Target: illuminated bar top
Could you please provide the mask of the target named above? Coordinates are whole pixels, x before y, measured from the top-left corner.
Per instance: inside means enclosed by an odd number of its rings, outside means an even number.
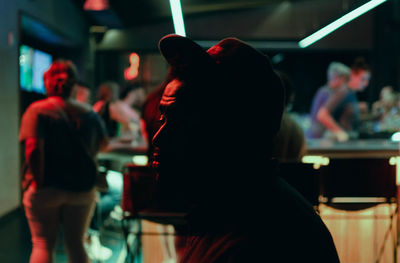
[[[394,142],[388,139],[366,139],[352,140],[345,142],[339,142],[331,140],[323,139],[307,139],[307,155],[320,155],[332,158],[387,158],[399,155],[399,142]]]

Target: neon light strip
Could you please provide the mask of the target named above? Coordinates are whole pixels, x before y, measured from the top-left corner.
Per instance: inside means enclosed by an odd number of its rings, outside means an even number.
[[[326,26],[307,37],[298,42],[298,44],[301,48],[305,48],[309,46],[331,33],[342,26],[360,16],[388,0],[372,0],[357,8],[338,19]]]
[[[175,33],[182,36],[186,36],[184,22],[182,12],[181,4],[180,0],[170,0],[170,6],[173,19],[174,26],[175,30]]]
[[[334,203],[363,203],[380,202],[385,202],[386,200],[386,198],[380,197],[336,197],[331,200]]]

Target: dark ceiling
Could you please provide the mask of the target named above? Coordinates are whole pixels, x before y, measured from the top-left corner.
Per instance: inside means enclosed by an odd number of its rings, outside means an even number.
[[[235,36],[248,41],[292,41],[291,45],[326,25],[347,12],[367,2],[369,0],[181,0],[187,35],[196,40],[216,40],[228,36]],[[136,46],[140,39],[149,39],[153,42],[166,33],[173,33],[173,27],[170,8],[168,0],[109,0],[109,8],[101,11],[89,11],[82,8],[86,0],[71,0],[81,8],[91,25],[104,26],[108,29],[105,40],[98,48],[111,49],[123,49],[122,42],[129,43],[128,46]],[[371,11],[337,31],[334,38],[330,36],[328,47],[322,42],[317,44],[324,48],[341,48],[339,47],[369,49],[371,45],[371,40],[373,29],[373,20]]]
[[[340,8],[343,11],[357,4],[366,1],[352,0],[260,0],[181,0],[182,9],[185,19],[193,17],[214,14],[218,13],[235,12],[254,9],[263,9],[271,12],[284,6],[294,9],[302,9],[305,7],[311,8],[309,13],[313,13],[311,9],[318,9],[322,16],[326,15],[326,11],[335,6],[334,10]],[[102,11],[85,11],[92,25],[103,25],[112,28],[129,28],[140,25],[156,23],[172,19],[168,0],[109,0],[109,9]],[[72,0],[82,9],[86,0]]]

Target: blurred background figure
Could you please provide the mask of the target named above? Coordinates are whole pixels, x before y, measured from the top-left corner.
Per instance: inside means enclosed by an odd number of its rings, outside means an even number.
[[[121,93],[120,100],[115,101],[110,104],[110,117],[114,120],[118,122],[119,126],[119,133],[117,137],[122,140],[128,142],[133,146],[138,147],[147,147],[147,138],[144,127],[144,124],[141,117],[141,111],[146,97],[146,93],[143,87],[136,83],[128,83],[127,85]]]
[[[394,91],[392,86],[386,86],[381,89],[379,99],[372,104],[372,114],[374,119],[379,120],[383,119],[385,114],[394,106],[398,106],[397,105],[393,105],[394,98],[393,93],[394,95]]]
[[[371,76],[370,68],[368,64],[366,62],[364,58],[360,57],[356,58],[352,66],[351,67],[350,79],[347,85],[348,85],[349,89],[355,92],[360,92],[365,90],[365,89],[369,84],[369,83]]]
[[[351,72],[350,79],[348,85],[349,89],[353,91],[354,92],[363,92],[368,86],[370,81],[371,75],[370,68],[363,57],[360,57],[356,58],[352,66],[351,67]],[[367,114],[368,110],[369,107],[367,102],[363,101],[357,100],[359,115],[363,115]],[[362,116],[358,116],[359,118]],[[359,121],[361,120],[356,120]]]
[[[147,149],[147,142],[142,128],[141,113],[141,109],[145,99],[145,91],[143,87],[136,84],[128,83],[119,96],[119,85],[115,82],[108,81],[100,85],[99,90],[99,101],[92,107],[96,110],[103,120],[111,139],[106,151],[117,151],[121,149],[128,149],[140,147]],[[99,194],[96,210],[96,214],[92,219],[87,240],[87,250],[90,257],[95,260],[108,260],[112,255],[112,251],[108,248],[102,245],[100,241],[100,227],[104,225],[106,220],[109,218],[120,220],[122,215],[122,211],[120,206],[123,184],[123,179],[119,167],[123,166],[124,158],[120,161],[115,161],[111,162],[104,160],[104,167],[107,167],[106,177],[108,185],[108,190]]]
[[[368,86],[370,78],[370,72],[369,67],[363,58],[357,58],[351,68],[348,82],[337,87],[334,92],[326,88],[324,93],[317,92],[317,94],[313,103],[311,114],[312,121],[310,129],[308,134],[310,138],[323,138],[334,139],[338,141],[346,141],[352,138],[357,138],[359,133],[358,129],[360,122],[360,105],[356,93],[361,92]],[[365,103],[361,103],[362,109],[368,108]],[[346,69],[347,73],[347,67],[342,64],[339,68]],[[330,76],[330,69],[328,69],[328,80]],[[326,101],[321,107],[320,101]],[[331,64],[330,68],[335,68],[334,64]],[[327,98],[326,100],[320,99],[320,97]]]
[[[275,151],[273,156],[281,161],[299,161],[306,151],[306,146],[305,137],[304,133],[302,129],[290,115],[290,106],[293,102],[295,97],[293,89],[293,85],[287,74],[281,71],[275,71],[281,79],[285,92],[285,109],[283,113],[280,129],[277,134],[275,144]]]
[[[101,261],[109,259],[112,255],[112,251],[101,243],[100,236],[100,227],[103,226],[104,222],[109,216],[116,206],[120,204],[122,188],[122,176],[119,174],[113,173],[111,177],[107,171],[106,181],[107,180],[109,188],[106,192],[101,193],[97,192],[95,211],[91,219],[89,229],[85,241],[85,247],[89,257],[92,260],[99,260]],[[110,104],[118,100],[120,88],[117,82],[110,81],[106,81],[99,86],[98,93],[98,99],[93,106],[93,110],[101,117],[107,131],[108,136],[111,138],[117,135],[118,129],[118,123],[110,117]],[[79,100],[78,89],[75,98]]]
[[[111,117],[110,112],[110,104],[115,101],[119,99],[119,90],[120,90],[119,86],[116,82],[108,81],[103,83],[99,86],[98,95],[98,100],[93,106],[93,110],[99,114],[103,121],[106,127],[108,134],[110,138],[117,136],[118,125],[116,121]]]
[[[48,98],[32,103],[23,116],[21,124],[20,140],[25,143],[25,153],[27,168],[24,172],[23,185],[23,202],[32,237],[33,248],[30,259],[30,263],[43,262],[53,262],[54,253],[59,226],[63,226],[64,240],[69,262],[89,262],[83,242],[95,204],[96,193],[94,188],[96,179],[96,169],[95,160],[97,153],[107,145],[106,131],[98,115],[94,113],[88,105],[78,102],[70,96],[77,78],[77,72],[73,62],[64,60],[57,60],[52,63],[50,67],[44,74],[44,81]]]
[[[350,75],[350,68],[342,63],[338,62],[331,62],[327,70],[327,84],[320,88],[318,90],[313,99],[310,116],[311,120],[311,124],[307,134],[307,138],[323,138],[326,130],[330,130],[340,140],[347,140],[347,135],[334,119],[332,113],[339,102],[339,98],[334,96],[337,91],[345,86],[349,79]]]
[[[387,133],[390,135],[400,129],[400,94],[394,90],[392,86],[386,86],[381,89],[380,95],[380,99],[373,103],[372,110],[372,117],[374,121],[374,125],[373,129],[375,133]]]
[[[349,138],[353,139],[358,138],[361,118],[361,112],[365,112],[368,107],[365,102],[360,102],[357,97],[357,93],[364,91],[369,84],[371,74],[369,65],[366,62],[364,58],[358,56],[351,67],[350,78],[347,84],[347,89],[342,89],[336,95],[337,103],[333,113],[333,116],[344,130]],[[338,138],[335,136],[340,142],[344,138]]]
[[[81,81],[78,81],[75,85],[72,91],[71,97],[75,99],[75,100],[79,102],[84,103],[90,104],[90,90],[88,86],[85,82]]]
[[[98,98],[97,102],[93,105],[93,110],[96,112],[100,112],[103,107],[108,103],[118,100],[119,96],[120,88],[118,84],[118,83],[112,81],[108,81],[103,83],[99,86],[98,94]]]

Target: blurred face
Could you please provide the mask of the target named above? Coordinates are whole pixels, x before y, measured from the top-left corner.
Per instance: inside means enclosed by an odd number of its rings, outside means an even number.
[[[89,89],[85,88],[87,87],[77,86],[76,89],[76,95],[75,99],[80,102],[85,103],[89,103],[90,93]]]
[[[345,76],[338,75],[334,77],[329,81],[329,86],[334,89],[337,88],[341,87],[342,86],[347,83],[348,79],[348,78],[349,77]]]
[[[396,106],[396,96],[392,93],[386,93],[382,100],[384,107],[388,110],[389,110],[393,107]]]
[[[361,70],[357,72],[352,71],[349,84],[350,88],[357,91],[363,91],[369,84],[370,77],[370,73],[369,71]]]
[[[59,83],[61,83],[65,82],[68,80],[68,76],[67,72],[49,73],[46,72],[43,79],[47,94],[47,96],[61,95],[60,94],[61,91],[58,89]]]
[[[380,93],[380,99],[383,100],[389,96],[393,93],[393,91],[392,87],[386,87],[382,88],[382,89]]]

